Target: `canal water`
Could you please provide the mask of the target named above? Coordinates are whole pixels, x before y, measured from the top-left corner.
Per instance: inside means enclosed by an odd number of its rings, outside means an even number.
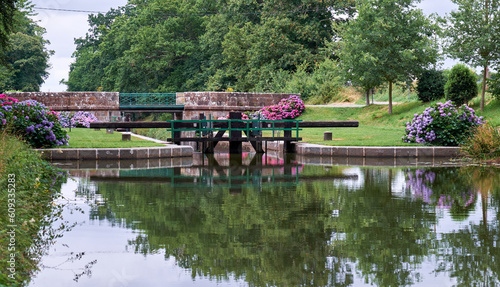
[[[500,286],[500,228],[498,220],[500,203],[500,171],[494,167],[436,167],[432,166],[374,167],[332,165],[305,165],[294,159],[249,154],[235,158],[220,154],[185,166],[157,168],[90,171],[70,171],[75,176],[62,187],[63,198],[57,202],[64,206],[61,219],[53,223],[55,229],[66,228],[40,261],[40,270],[34,274],[29,286],[334,286]]]

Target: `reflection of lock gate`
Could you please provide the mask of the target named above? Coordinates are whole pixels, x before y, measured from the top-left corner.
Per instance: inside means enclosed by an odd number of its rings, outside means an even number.
[[[172,138],[167,139],[179,145],[182,142],[195,142],[202,145],[200,150],[205,153],[213,153],[217,144],[222,141],[229,141],[229,152],[232,154],[242,154],[242,142],[250,142],[257,153],[263,153],[268,150],[263,148],[263,143],[267,144],[268,141],[283,141],[284,148],[284,152],[293,152],[293,147],[292,142],[303,140],[299,136],[299,124],[300,120],[273,120],[251,119],[241,119],[241,113],[230,113],[230,118],[226,120],[216,120],[211,118],[207,119],[202,114],[198,120],[176,120],[170,121]],[[193,136],[182,137],[182,132],[194,132]],[[228,132],[228,136],[224,135]],[[283,131],[283,136],[280,135]]]

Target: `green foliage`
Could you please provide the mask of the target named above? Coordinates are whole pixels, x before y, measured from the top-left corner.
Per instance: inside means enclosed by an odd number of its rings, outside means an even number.
[[[500,158],[500,130],[494,127],[487,123],[475,129],[473,134],[467,139],[461,147],[462,152],[463,152],[468,156],[472,158],[481,160],[488,159]]]
[[[154,0],[135,5],[130,4],[117,10],[89,18],[90,29],[86,37],[77,40],[77,49],[67,84],[69,90],[95,90],[101,87],[105,90],[125,92],[173,92],[189,90],[222,90],[276,92],[285,88],[286,84],[280,81],[284,78],[291,80],[295,72],[308,76],[329,57],[325,51],[326,43],[332,39],[331,11],[352,14],[352,7],[349,3],[330,0],[318,2],[309,0],[279,1],[226,1],[178,0],[174,1]],[[335,90],[335,84],[323,85],[321,93],[329,93]],[[309,84],[299,84],[308,94]],[[297,88],[292,82],[288,88]],[[165,14],[169,17],[156,17]]]
[[[20,1],[17,0],[0,0],[0,49],[1,49],[7,46],[9,40],[9,36],[13,29],[14,23],[14,16],[16,9],[16,3]]]
[[[458,5],[458,10],[451,12],[445,34],[448,40],[446,49],[451,56],[471,65],[475,67],[479,66],[483,68],[483,87],[481,95],[481,110],[484,110],[487,72],[487,68],[492,64],[500,64],[500,0],[487,0],[483,1],[469,0],[453,0],[453,2]]]
[[[449,75],[448,80],[445,85],[445,94],[447,99],[452,101],[458,104],[467,104],[471,100],[478,95],[478,86],[476,82],[476,74],[463,64],[456,64],[451,70]]]
[[[418,84],[416,89],[419,100],[423,102],[428,102],[439,99],[444,97],[444,91],[445,79],[442,71],[432,70],[428,70],[421,74],[418,80]]]
[[[384,81],[389,82],[389,113],[392,113],[392,84],[397,81],[406,82],[412,79],[430,65],[436,62],[438,55],[436,45],[431,37],[436,33],[437,26],[418,9],[414,8],[416,0],[363,0],[357,5],[359,16],[354,20],[350,21],[344,26],[339,27],[341,38],[339,56],[342,64],[345,77],[361,87],[366,91],[379,85]]]
[[[54,52],[45,48],[49,42],[43,39],[45,30],[39,26],[27,16],[32,15],[33,7],[29,1],[21,1],[22,11],[17,11],[14,16],[16,25],[13,32],[9,37],[9,47],[6,49],[0,49],[0,57],[5,58],[5,65],[0,66],[0,90],[12,90],[30,92],[35,91],[39,91],[41,85],[48,76],[47,70],[50,66],[48,62],[49,58]]]
[[[497,100],[500,100],[500,73],[492,73],[489,79],[488,80],[489,91],[493,97],[494,96]]]
[[[0,286],[26,286],[33,274],[38,268],[37,264],[51,242],[61,236],[61,232],[66,229],[63,225],[60,229],[49,226],[60,214],[60,207],[54,205],[53,200],[57,198],[62,183],[66,176],[47,162],[41,159],[40,155],[15,138],[0,131],[0,185],[4,187],[0,191],[0,202],[5,203],[0,206],[0,226],[2,226],[2,235],[0,235],[0,258],[5,259],[2,263],[3,270],[0,274]],[[15,203],[16,209],[14,222],[10,222],[7,201],[13,198],[9,195],[7,187],[15,189]],[[15,254],[16,266],[16,272],[14,280],[8,277],[7,260],[11,253]],[[9,250],[10,236],[6,235],[8,225],[15,225],[15,250]],[[10,178],[15,180],[14,187],[8,184]]]

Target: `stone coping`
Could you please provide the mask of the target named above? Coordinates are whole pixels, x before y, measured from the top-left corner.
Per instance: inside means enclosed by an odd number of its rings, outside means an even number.
[[[44,158],[51,161],[62,160],[122,160],[145,159],[171,158],[182,157],[191,157],[194,152],[193,148],[189,146],[182,146],[171,145],[163,147],[148,147],[126,148],[80,148],[58,149],[38,149],[37,151],[41,152]]]
[[[425,146],[421,147],[374,147],[340,146],[326,146],[317,144],[297,143],[296,146],[296,151],[298,155],[335,157],[349,157],[372,158],[418,158],[422,157],[429,158],[440,158],[453,158],[462,157],[459,147],[429,147]]]

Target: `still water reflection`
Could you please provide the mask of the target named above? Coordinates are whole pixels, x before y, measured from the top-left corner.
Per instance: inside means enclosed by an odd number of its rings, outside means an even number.
[[[68,182],[63,189],[67,200],[65,220],[78,223],[71,231],[66,233],[42,260],[41,269],[29,286],[326,286],[474,286],[498,286],[500,282],[500,230],[498,220],[500,201],[500,170],[477,167],[427,168],[370,168],[331,166],[310,166],[283,159],[250,156],[246,158],[205,158],[203,163],[191,167],[107,172]]]

